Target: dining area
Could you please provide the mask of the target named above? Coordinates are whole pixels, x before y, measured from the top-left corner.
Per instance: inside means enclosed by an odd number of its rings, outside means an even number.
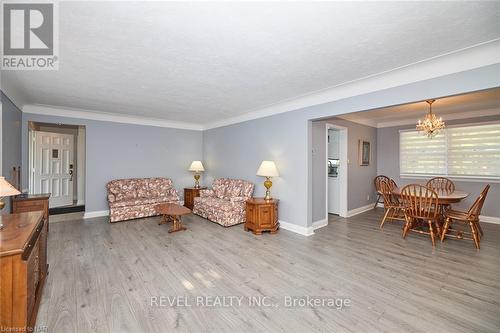
[[[429,238],[433,248],[438,241],[445,243],[448,239],[466,240],[471,241],[478,251],[484,234],[480,221],[480,217],[482,209],[487,197],[490,185],[486,184],[479,194],[470,193],[464,189],[456,188],[455,184],[451,179],[444,177],[433,177],[421,183],[412,183],[399,187],[395,180],[384,175],[377,175],[374,180],[375,189],[378,196],[375,205],[382,204],[384,209],[384,213],[380,222],[380,230],[388,222],[398,222],[402,225],[401,234],[404,239],[413,234],[419,234]],[[463,209],[459,203],[470,197],[474,197],[473,203],[467,209]]]

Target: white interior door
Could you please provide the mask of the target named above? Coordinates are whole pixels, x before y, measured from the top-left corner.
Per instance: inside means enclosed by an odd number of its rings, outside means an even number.
[[[45,193],[52,193],[49,202],[49,207],[56,207],[69,205],[73,205],[73,172],[74,136],[69,134],[64,134],[36,131],[34,131],[35,144],[34,165],[34,194]]]

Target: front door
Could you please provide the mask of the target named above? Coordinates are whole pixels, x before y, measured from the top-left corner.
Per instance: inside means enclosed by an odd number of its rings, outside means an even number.
[[[52,193],[49,202],[49,208],[69,205],[73,205],[73,166],[74,144],[74,136],[69,134],[64,134],[35,131],[35,141],[34,168],[33,172],[34,176],[34,194],[45,193]]]

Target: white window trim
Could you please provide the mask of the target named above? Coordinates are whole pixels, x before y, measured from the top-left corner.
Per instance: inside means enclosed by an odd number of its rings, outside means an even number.
[[[414,179],[418,180],[427,179],[434,177],[445,177],[452,180],[468,182],[483,182],[487,181],[493,183],[500,183],[500,177],[476,176],[462,176],[454,175],[432,174],[409,174],[401,173],[401,152],[400,137],[398,138],[399,152],[399,161],[400,179]],[[489,121],[485,122],[481,122],[467,123],[451,125],[445,126],[448,128],[452,128],[474,126],[500,124],[500,121]],[[400,129],[398,133],[405,132],[411,132],[418,131],[414,128],[409,129]],[[446,138],[446,143],[447,145],[448,138]]]
[[[445,175],[425,174],[400,174],[400,178],[403,179],[417,179],[415,180],[429,179],[435,177],[445,177],[449,179],[458,181],[467,182],[485,182],[485,181],[493,183],[500,183],[500,178],[485,177],[471,176],[449,176]]]

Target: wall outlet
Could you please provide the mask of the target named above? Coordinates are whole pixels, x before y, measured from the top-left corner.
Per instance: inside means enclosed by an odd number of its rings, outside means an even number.
[[[370,199],[370,195],[367,195],[367,201],[371,200]]]

